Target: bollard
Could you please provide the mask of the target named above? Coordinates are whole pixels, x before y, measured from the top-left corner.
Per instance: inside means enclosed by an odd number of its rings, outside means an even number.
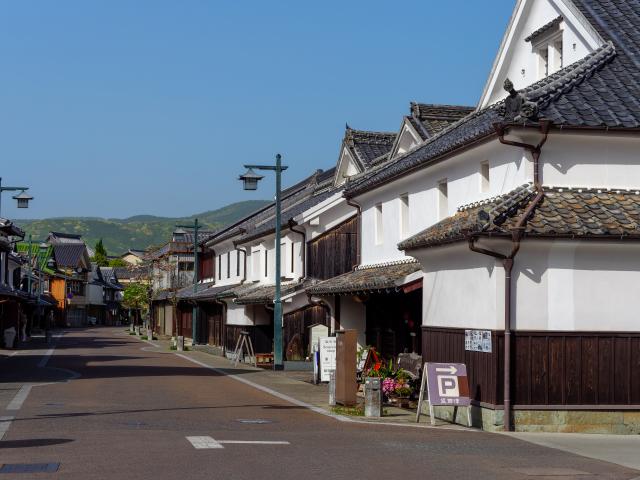
[[[184,336],[178,336],[176,340],[177,351],[184,351]]]
[[[329,374],[329,406],[333,407],[336,406],[336,402],[335,389],[336,385],[335,378],[335,370],[332,370]]]
[[[135,328],[135,334],[138,336],[140,336],[140,328],[141,327],[137,326]]]
[[[382,400],[381,379],[377,377],[367,377],[365,380],[365,417],[382,417]]]

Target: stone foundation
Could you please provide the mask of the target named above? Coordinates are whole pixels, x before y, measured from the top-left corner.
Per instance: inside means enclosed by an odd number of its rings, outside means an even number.
[[[609,411],[569,410],[514,410],[514,430],[519,432],[581,433],[635,435],[640,434],[640,411],[629,411],[613,410]],[[492,432],[503,431],[504,419],[502,410],[476,406],[471,406],[471,418],[473,427]],[[467,412],[465,407],[456,408],[452,407],[436,406],[435,411],[436,418],[468,427]],[[423,405],[423,413],[428,415],[429,411],[426,401]]]

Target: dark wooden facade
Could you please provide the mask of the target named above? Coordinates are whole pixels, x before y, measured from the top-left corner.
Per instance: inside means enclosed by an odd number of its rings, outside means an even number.
[[[353,217],[307,243],[307,276],[314,279],[325,280],[342,274],[351,271],[357,262],[358,226],[357,217]]]
[[[208,251],[203,253],[199,257],[198,263],[199,269],[199,279],[207,279],[215,277],[215,255],[213,251]]]
[[[225,347],[227,352],[234,352],[237,341],[241,331],[248,331],[254,348],[255,353],[272,353],[273,349],[273,325],[249,326],[226,325],[225,330]]]
[[[308,327],[317,324],[321,324],[326,326],[330,326],[330,317],[329,313],[325,307],[317,305],[310,305],[305,307],[284,315],[283,324],[284,322],[283,335],[283,347],[285,351],[289,343],[297,333],[300,335],[304,348],[304,352],[305,356],[309,354],[308,347],[310,341]]]
[[[179,303],[177,310],[177,335],[183,336],[187,338],[192,338],[192,311],[193,307],[186,303]]]
[[[200,308],[198,317],[199,323],[199,342],[215,346],[223,346],[223,328],[223,308],[220,304],[209,302],[204,302],[199,304]]]
[[[581,407],[633,406],[640,408],[640,349],[640,333],[564,332],[534,332],[520,331],[515,333],[512,348],[512,396],[516,408],[539,407],[565,409]],[[492,331],[492,353],[464,351],[464,329],[423,327],[423,357],[426,362],[458,362],[467,364],[472,399],[483,404],[500,406],[503,401],[504,336],[502,331]]]
[[[366,301],[366,343],[375,347],[377,351],[387,358],[394,357],[406,351],[420,353],[422,341],[421,335],[422,305],[422,289],[420,288],[405,294],[401,291],[396,292],[372,293]]]

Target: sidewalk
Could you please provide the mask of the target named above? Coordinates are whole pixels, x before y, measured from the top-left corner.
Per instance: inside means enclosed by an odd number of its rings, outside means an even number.
[[[385,416],[379,419],[338,415],[332,412],[328,405],[328,388],[327,384],[317,385],[311,384],[311,372],[276,372],[269,370],[258,369],[246,364],[240,364],[236,367],[226,358],[196,351],[179,352],[169,351],[169,341],[153,341],[157,349],[164,352],[178,354],[204,367],[211,368],[219,372],[279,397],[342,421],[420,428],[451,429],[475,433],[480,430],[450,424],[437,420],[435,428],[430,425],[429,415],[421,415],[420,424],[415,424],[415,412],[391,407],[385,407]],[[586,457],[605,461],[634,469],[640,470],[640,436],[555,433],[519,433],[511,432],[498,434],[511,436],[520,440],[572,453]]]
[[[581,434],[569,433],[504,433],[506,435],[538,445],[557,449],[590,458],[598,459],[630,468],[640,470],[640,435]]]
[[[316,385],[312,383],[312,372],[286,371],[276,371],[257,368],[245,363],[239,363],[235,368],[233,362],[224,357],[214,355],[200,351],[191,351],[179,352],[169,350],[170,342],[165,340],[156,340],[152,342],[158,350],[169,353],[178,354],[197,363],[230,376],[242,382],[258,388],[271,394],[293,400],[317,412],[345,421],[428,428],[441,428],[471,431],[478,431],[464,427],[437,420],[435,427],[431,425],[429,415],[421,415],[419,424],[415,422],[415,412],[391,406],[384,406],[384,416],[380,418],[367,418],[360,416],[347,416],[334,413],[328,405],[329,392],[327,384]]]

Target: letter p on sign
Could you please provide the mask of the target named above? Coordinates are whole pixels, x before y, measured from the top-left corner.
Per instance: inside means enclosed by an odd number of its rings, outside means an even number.
[[[438,392],[440,397],[459,397],[460,395],[458,383],[458,377],[450,375],[438,375]]]

